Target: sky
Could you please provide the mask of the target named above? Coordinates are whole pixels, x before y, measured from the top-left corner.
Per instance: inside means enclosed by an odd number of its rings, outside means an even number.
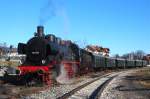
[[[43,25],[45,28],[45,34],[53,34],[63,39],[67,39],[71,40],[77,44],[82,47],[88,44],[99,45],[105,47],[110,48],[111,55],[118,54],[123,55],[121,54],[132,52],[138,50],[142,50],[146,52],[146,53],[150,53],[150,45],[149,47],[150,39],[150,0],[0,0],[0,43],[6,42],[9,47],[10,44],[16,47],[19,42],[26,43],[33,35],[36,30],[37,25]]]

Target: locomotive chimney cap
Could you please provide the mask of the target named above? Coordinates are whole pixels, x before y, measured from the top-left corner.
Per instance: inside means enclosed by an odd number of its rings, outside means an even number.
[[[37,36],[39,37],[43,37],[44,35],[44,26],[37,26]]]

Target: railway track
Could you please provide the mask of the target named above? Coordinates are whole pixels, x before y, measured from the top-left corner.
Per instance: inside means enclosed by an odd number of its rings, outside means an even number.
[[[95,99],[99,97],[100,97],[100,96],[104,89],[109,83],[111,80],[120,74],[120,72],[118,73],[110,73],[99,77],[95,79],[80,86],[67,93],[62,96],[57,98],[58,99]]]

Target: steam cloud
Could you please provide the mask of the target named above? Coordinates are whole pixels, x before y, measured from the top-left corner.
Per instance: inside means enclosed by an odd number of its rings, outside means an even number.
[[[73,83],[75,79],[72,78],[74,77],[71,78],[68,77],[67,71],[64,66],[66,65],[61,64],[60,67],[60,71],[59,75],[56,79],[56,81],[60,83],[61,84],[72,84]],[[75,75],[77,72],[77,65],[73,64],[75,65],[72,65],[73,71],[74,71],[74,75],[72,76],[76,76]]]

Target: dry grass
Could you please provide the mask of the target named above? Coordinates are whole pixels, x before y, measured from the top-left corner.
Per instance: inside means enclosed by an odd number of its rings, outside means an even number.
[[[136,72],[136,76],[140,78],[142,78],[136,82],[140,83],[139,84],[146,88],[150,88],[150,67],[146,68],[145,68],[141,70]]]
[[[17,61],[0,61],[0,66],[6,66],[15,67],[21,64]]]
[[[20,88],[20,89],[19,93],[24,96],[31,94],[36,93],[42,90],[44,90],[45,87],[24,87]]]
[[[148,81],[140,81],[140,84],[147,88],[150,88],[150,80]]]

